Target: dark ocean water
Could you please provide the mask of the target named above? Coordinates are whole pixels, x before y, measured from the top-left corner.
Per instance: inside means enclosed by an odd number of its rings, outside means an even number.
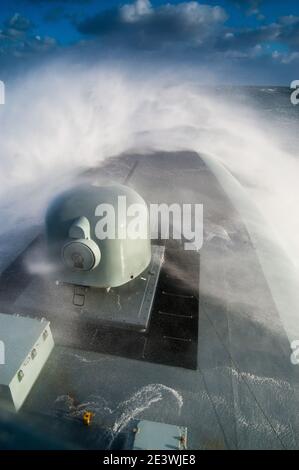
[[[294,90],[287,87],[251,87],[232,87],[225,89],[224,95],[229,99],[235,100],[241,104],[257,110],[263,120],[270,139],[271,137],[271,132],[276,134],[279,138],[285,149],[299,158],[299,105],[294,106],[291,101],[291,95]]]

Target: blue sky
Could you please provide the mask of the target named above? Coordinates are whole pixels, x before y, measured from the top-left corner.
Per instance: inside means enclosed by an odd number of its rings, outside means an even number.
[[[264,77],[266,82],[271,76],[273,82],[288,83],[299,76],[299,0],[208,0],[201,2],[176,0],[167,2],[160,0],[73,0],[0,0],[0,71],[19,62],[28,63],[72,49],[79,55],[96,55],[98,51],[102,53],[113,53],[124,56],[132,54],[166,61],[190,63],[199,65],[209,63],[218,64],[220,70],[241,70],[244,78],[247,72],[251,82],[256,74],[257,82]]]

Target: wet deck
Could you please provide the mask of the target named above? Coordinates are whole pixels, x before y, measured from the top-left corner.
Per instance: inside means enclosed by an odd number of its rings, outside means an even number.
[[[80,447],[101,448],[115,444],[122,434],[130,431],[135,419],[146,419],[188,427],[188,448],[194,449],[264,449],[299,448],[298,387],[298,370],[290,361],[290,347],[255,250],[244,224],[216,179],[197,154],[187,152],[126,156],[108,161],[104,166],[85,173],[84,178],[99,182],[124,182],[138,191],[147,202],[168,203],[200,203],[204,205],[204,221],[205,239],[200,254],[200,281],[188,267],[178,270],[175,260],[168,264],[165,276],[176,274],[182,285],[198,292],[198,333],[196,370],[126,358],[113,354],[106,354],[58,345],[34,387],[21,413],[21,417],[33,419],[41,429]],[[87,429],[82,425],[81,417],[85,408],[95,412],[94,424]],[[159,343],[155,352],[159,357]]]

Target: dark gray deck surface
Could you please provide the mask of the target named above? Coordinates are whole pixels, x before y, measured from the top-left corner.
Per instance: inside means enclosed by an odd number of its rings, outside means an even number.
[[[299,417],[298,369],[290,363],[290,347],[264,277],[254,248],[241,219],[211,173],[197,154],[185,152],[127,156],[109,161],[104,166],[86,173],[84,178],[108,182],[124,182],[134,188],[149,202],[166,202],[203,203],[205,239],[200,255],[198,371],[129,359],[121,357],[57,346],[32,391],[20,415],[35,422],[50,435],[60,436],[80,447],[99,448],[110,443],[137,419],[146,419],[188,427],[188,448],[193,449],[266,449],[299,448]],[[80,418],[85,408],[97,413],[90,429],[83,426]],[[185,272],[179,272],[178,277],[191,287],[195,280]],[[103,429],[108,431],[103,441]]]

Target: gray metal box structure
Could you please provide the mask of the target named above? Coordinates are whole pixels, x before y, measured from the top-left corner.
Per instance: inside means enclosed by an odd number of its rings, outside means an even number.
[[[54,346],[54,343],[49,322],[45,320],[40,320],[14,315],[8,315],[0,313],[0,339],[2,347],[1,349],[0,372],[0,405],[17,410],[20,409],[48,358]]]
[[[133,450],[183,450],[187,448],[187,428],[163,423],[142,420],[138,424],[137,431],[135,436]]]

